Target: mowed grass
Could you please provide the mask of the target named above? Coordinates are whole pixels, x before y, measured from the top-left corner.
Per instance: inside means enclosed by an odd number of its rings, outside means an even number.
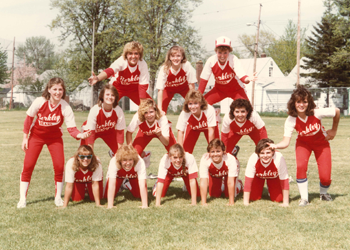
[[[202,207],[198,198],[198,205],[194,207],[190,206],[190,196],[182,190],[183,182],[173,182],[168,191],[167,197],[162,200],[162,207],[156,208],[151,192],[155,180],[148,180],[149,209],[140,209],[141,201],[133,198],[129,191],[120,192],[115,201],[117,208],[110,210],[95,207],[94,203],[88,201],[78,202],[70,202],[67,209],[57,209],[54,204],[54,190],[53,169],[50,154],[45,146],[39,158],[33,174],[27,197],[27,208],[17,210],[16,205],[19,199],[19,179],[25,154],[21,150],[23,122],[26,115],[24,111],[0,111],[0,157],[1,161],[0,176],[0,249],[298,249],[349,249],[350,216],[349,177],[350,119],[342,118],[335,141],[331,141],[333,164],[331,192],[334,202],[323,202],[319,200],[319,182],[317,166],[312,154],[308,170],[310,206],[303,208],[298,207],[299,193],[295,181],[290,184],[290,207],[283,208],[270,201],[265,188],[262,200],[253,202],[247,207],[243,205],[242,195],[239,195],[234,206],[225,206],[228,202],[227,198],[208,199],[208,207]],[[282,139],[285,118],[263,117],[270,138],[278,142]],[[238,155],[241,165],[240,179],[244,179],[244,173],[247,160],[254,150],[254,143],[246,135],[239,143],[241,149]],[[151,165],[147,172],[157,174],[159,161],[166,151],[159,141],[153,140],[146,149],[152,151]],[[294,180],[296,171],[294,150],[295,138],[294,133],[290,147],[281,151],[286,158],[289,173]],[[106,174],[109,160],[108,148],[99,138],[95,144],[96,155],[101,158],[104,174]],[[73,155],[79,143],[64,130],[64,143],[66,160]],[[202,154],[206,152],[206,141],[202,135],[195,148],[194,155],[198,164]],[[79,127],[89,114],[76,112],[76,122]],[[333,119],[324,119],[324,126],[329,130]],[[175,130],[177,116],[168,116]],[[132,114],[126,114],[127,124],[132,118]],[[107,204],[104,199],[101,204]]]

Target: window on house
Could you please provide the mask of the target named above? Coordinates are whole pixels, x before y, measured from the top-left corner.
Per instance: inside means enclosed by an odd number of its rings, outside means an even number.
[[[269,67],[269,77],[272,77],[273,73],[273,67]]]

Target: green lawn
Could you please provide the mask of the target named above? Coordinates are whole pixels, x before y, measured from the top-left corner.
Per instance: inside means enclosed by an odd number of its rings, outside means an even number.
[[[133,198],[129,191],[124,191],[117,196],[115,209],[98,208],[91,202],[70,202],[67,209],[56,209],[54,202],[54,184],[51,158],[46,147],[42,151],[33,174],[27,197],[27,208],[17,210],[16,205],[19,199],[19,179],[25,154],[21,150],[23,122],[25,117],[25,111],[0,111],[0,156],[1,161],[0,176],[0,249],[298,249],[350,249],[350,211],[348,158],[350,145],[350,119],[341,118],[337,136],[331,143],[333,160],[332,185],[329,191],[334,199],[333,203],[319,201],[319,183],[317,167],[312,154],[309,166],[309,195],[311,203],[308,207],[302,208],[298,207],[299,194],[295,180],[290,186],[290,207],[283,208],[270,201],[265,188],[263,199],[252,203],[247,208],[243,204],[242,195],[238,196],[235,205],[231,207],[226,206],[228,200],[224,198],[208,200],[209,207],[201,207],[199,199],[196,207],[189,206],[190,198],[188,194],[182,191],[183,182],[173,182],[168,191],[167,197],[162,200],[163,207],[155,208],[155,200],[150,194],[155,181],[150,179],[147,183],[149,194],[149,209],[140,209],[141,202]],[[285,118],[273,117],[263,117],[270,138],[278,142],[282,139]],[[239,178],[244,179],[245,166],[250,155],[254,150],[254,143],[246,135],[239,143],[241,149],[238,155],[242,167]],[[158,164],[166,149],[155,139],[146,149],[152,151],[151,165],[147,172],[157,174]],[[294,180],[296,171],[294,150],[295,134],[289,148],[281,151],[286,158],[289,172]],[[107,146],[100,139],[95,142],[96,155],[100,157],[103,165],[104,175],[107,171],[109,159]],[[64,136],[66,160],[73,155],[79,143],[65,131]],[[206,143],[202,135],[193,153],[199,165],[201,155],[205,153]],[[76,121],[79,127],[87,117],[87,113],[76,113]],[[332,123],[332,119],[324,119],[324,125],[328,130]],[[175,130],[178,116],[169,116]],[[131,119],[132,114],[126,115],[127,124]],[[101,204],[107,204],[104,199]]]

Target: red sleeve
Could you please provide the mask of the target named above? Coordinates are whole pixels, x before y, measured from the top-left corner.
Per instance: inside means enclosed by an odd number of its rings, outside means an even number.
[[[23,131],[25,134],[29,134],[30,129],[33,121],[34,119],[34,117],[32,117],[28,115],[27,115],[24,122],[24,127]]]
[[[75,127],[70,127],[72,128],[67,128],[68,131],[70,135],[74,138],[78,140],[81,140],[77,138],[77,135],[81,132]]]
[[[150,97],[147,92],[147,91],[149,84],[142,84],[144,85],[139,84],[139,98],[142,99],[150,98]]]
[[[268,138],[267,133],[265,126],[263,127],[262,128],[257,131],[259,131],[260,139],[263,139]]]
[[[250,178],[246,176],[245,176],[244,191],[245,192],[251,192],[251,188],[252,184],[254,178]]]
[[[189,179],[194,179],[198,178],[198,172],[193,173],[189,174]]]
[[[246,75],[241,78],[240,79],[243,83],[248,84],[250,82],[246,83],[245,81],[248,76]]]
[[[229,133],[223,133],[222,131],[221,135],[221,139],[222,141],[225,145],[227,147]]]
[[[284,179],[286,180],[280,180],[280,182],[282,190],[289,190],[289,179]]]
[[[166,182],[165,181],[164,179],[159,178],[158,177],[157,182],[162,183]]]
[[[206,86],[208,82],[208,80],[205,80],[201,78],[200,81],[198,89],[202,94],[204,93]]]
[[[112,68],[108,68],[103,71],[107,74],[107,78],[110,78],[111,76],[115,76],[114,70]]]
[[[85,144],[88,145],[93,145],[95,140],[95,136],[96,134],[95,130],[91,130],[91,135],[87,138],[85,140]]]
[[[124,130],[116,130],[116,139],[117,143],[122,144],[124,143]]]

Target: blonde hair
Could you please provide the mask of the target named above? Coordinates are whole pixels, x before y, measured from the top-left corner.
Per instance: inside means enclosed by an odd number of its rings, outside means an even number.
[[[142,61],[143,56],[143,52],[144,50],[142,44],[137,41],[133,41],[126,44],[125,45],[123,49],[123,53],[122,55],[125,60],[127,59],[127,54],[130,53],[135,50],[139,53],[140,57],[140,59],[138,60]]]
[[[156,115],[155,119],[158,120],[160,119],[162,115],[157,105],[154,101],[155,100],[150,99],[146,99],[146,100],[141,101],[141,103],[138,110],[138,117],[141,122],[144,122],[145,120],[144,114],[149,111],[149,108],[153,108],[155,110],[156,114]]]
[[[182,157],[183,157],[182,168],[185,175],[186,175],[186,165],[185,152],[182,146],[178,143],[177,143],[173,145],[172,145],[169,150],[169,157],[172,156],[176,155],[174,154],[179,154],[181,158]]]
[[[131,145],[122,145],[118,150],[115,156],[116,160],[116,165],[118,170],[122,169],[122,167],[121,163],[123,160],[132,159],[134,163],[133,167],[135,167],[139,160],[139,157],[137,152],[135,148]]]
[[[189,113],[190,111],[188,107],[188,102],[189,104],[190,100],[197,101],[199,102],[201,106],[201,110],[205,110],[208,108],[208,104],[201,92],[198,90],[190,89],[192,90],[189,90],[185,98],[183,109],[186,113]]]
[[[53,77],[55,78],[51,78],[47,84],[42,94],[42,98],[43,97],[47,100],[49,100],[51,95],[50,95],[49,91],[53,86],[58,84],[62,86],[63,90],[62,100],[63,99],[65,99],[66,93],[66,89],[65,84],[63,79],[58,77]]]
[[[102,107],[102,103],[104,102],[104,95],[106,90],[110,90],[114,95],[115,97],[115,101],[113,103],[113,107],[114,109],[117,105],[118,107],[119,95],[119,94],[117,90],[114,86],[110,84],[106,84],[102,89],[99,94],[98,102],[98,106],[101,107]]]
[[[185,53],[185,50],[180,46],[176,45],[172,47],[171,47],[168,51],[165,58],[165,62],[163,64],[164,68],[164,72],[167,74],[172,65],[172,62],[170,60],[170,56],[174,54],[176,52],[180,53],[182,56],[181,64],[186,63],[187,61]]]
[[[88,168],[89,171],[94,172],[99,165],[99,162],[94,154],[93,149],[88,145],[81,145],[73,157],[74,159],[72,167],[73,171],[79,171],[81,164],[79,160],[79,155],[92,155],[91,161],[87,168]]]

